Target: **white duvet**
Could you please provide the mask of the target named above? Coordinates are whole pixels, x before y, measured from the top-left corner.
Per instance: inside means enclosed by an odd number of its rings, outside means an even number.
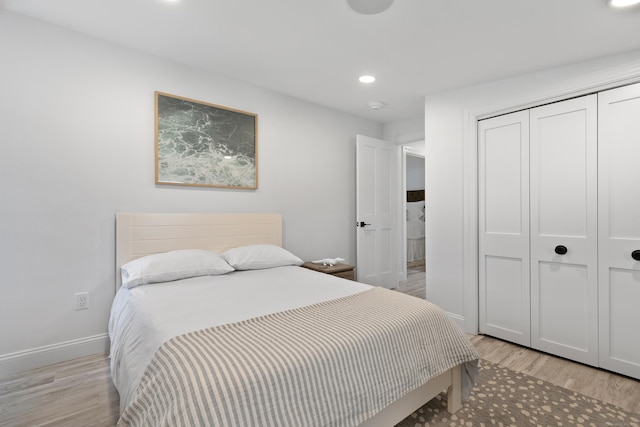
[[[113,303],[109,325],[109,333],[111,341],[111,371],[114,383],[120,394],[120,409],[127,407],[147,365],[158,348],[166,341],[177,335],[218,325],[240,321],[259,316],[301,307],[361,292],[371,288],[371,286],[294,266],[260,270],[238,271],[218,276],[205,276],[170,282],[144,285],[131,289],[121,288],[117,293]]]

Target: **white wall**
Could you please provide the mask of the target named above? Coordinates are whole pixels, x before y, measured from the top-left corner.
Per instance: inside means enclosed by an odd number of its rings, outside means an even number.
[[[424,121],[422,117],[419,118],[393,122],[385,123],[383,127],[383,134],[382,139],[386,141],[398,144],[398,145],[402,144],[413,143],[417,141],[424,141]]]
[[[0,376],[22,369],[105,349],[108,314],[114,293],[114,213],[123,212],[280,212],[284,219],[284,246],[305,259],[341,256],[355,263],[355,134],[382,137],[382,125],[294,99],[267,90],[112,45],[5,11],[0,11],[0,279]],[[258,139],[259,187],[257,191],[158,186],[154,185],[154,94],[157,90],[259,114]],[[90,310],[73,311],[74,292],[90,292]]]
[[[410,155],[407,155],[406,160],[406,191],[419,190],[423,190],[425,183],[425,177],[424,158]]]
[[[477,119],[546,103],[640,80],[640,51],[638,51],[513,78],[428,96],[425,100],[426,186],[428,190],[426,244],[427,298],[444,308],[454,320],[468,332],[477,332],[477,144],[476,126]]]

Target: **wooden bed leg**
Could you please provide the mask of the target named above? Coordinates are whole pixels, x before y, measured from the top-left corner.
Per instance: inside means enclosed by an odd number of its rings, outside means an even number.
[[[447,391],[447,411],[452,414],[456,412],[462,408],[462,389],[461,366],[459,365],[451,369],[451,378],[452,382]]]

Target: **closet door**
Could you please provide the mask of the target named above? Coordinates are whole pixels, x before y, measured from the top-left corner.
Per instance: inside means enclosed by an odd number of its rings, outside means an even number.
[[[640,379],[640,89],[640,85],[636,84],[599,93],[599,245],[600,363],[601,367]]]
[[[531,126],[530,169],[531,217],[531,339],[533,348],[592,365],[598,365],[598,314],[597,239],[597,99],[595,94],[532,109],[530,114]]]
[[[530,346],[529,250],[529,111],[523,111],[481,121],[478,125],[479,158],[479,296],[480,332],[526,346]]]

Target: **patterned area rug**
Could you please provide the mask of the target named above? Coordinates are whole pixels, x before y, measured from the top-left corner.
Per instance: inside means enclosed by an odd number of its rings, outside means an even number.
[[[629,413],[617,407],[518,372],[482,360],[478,380],[471,397],[456,414],[449,414],[446,410],[446,395],[443,393],[398,424],[397,427],[488,427],[492,426],[509,427],[533,426],[538,427],[565,427],[569,426],[598,427],[608,426],[617,427],[640,427],[640,415]]]

